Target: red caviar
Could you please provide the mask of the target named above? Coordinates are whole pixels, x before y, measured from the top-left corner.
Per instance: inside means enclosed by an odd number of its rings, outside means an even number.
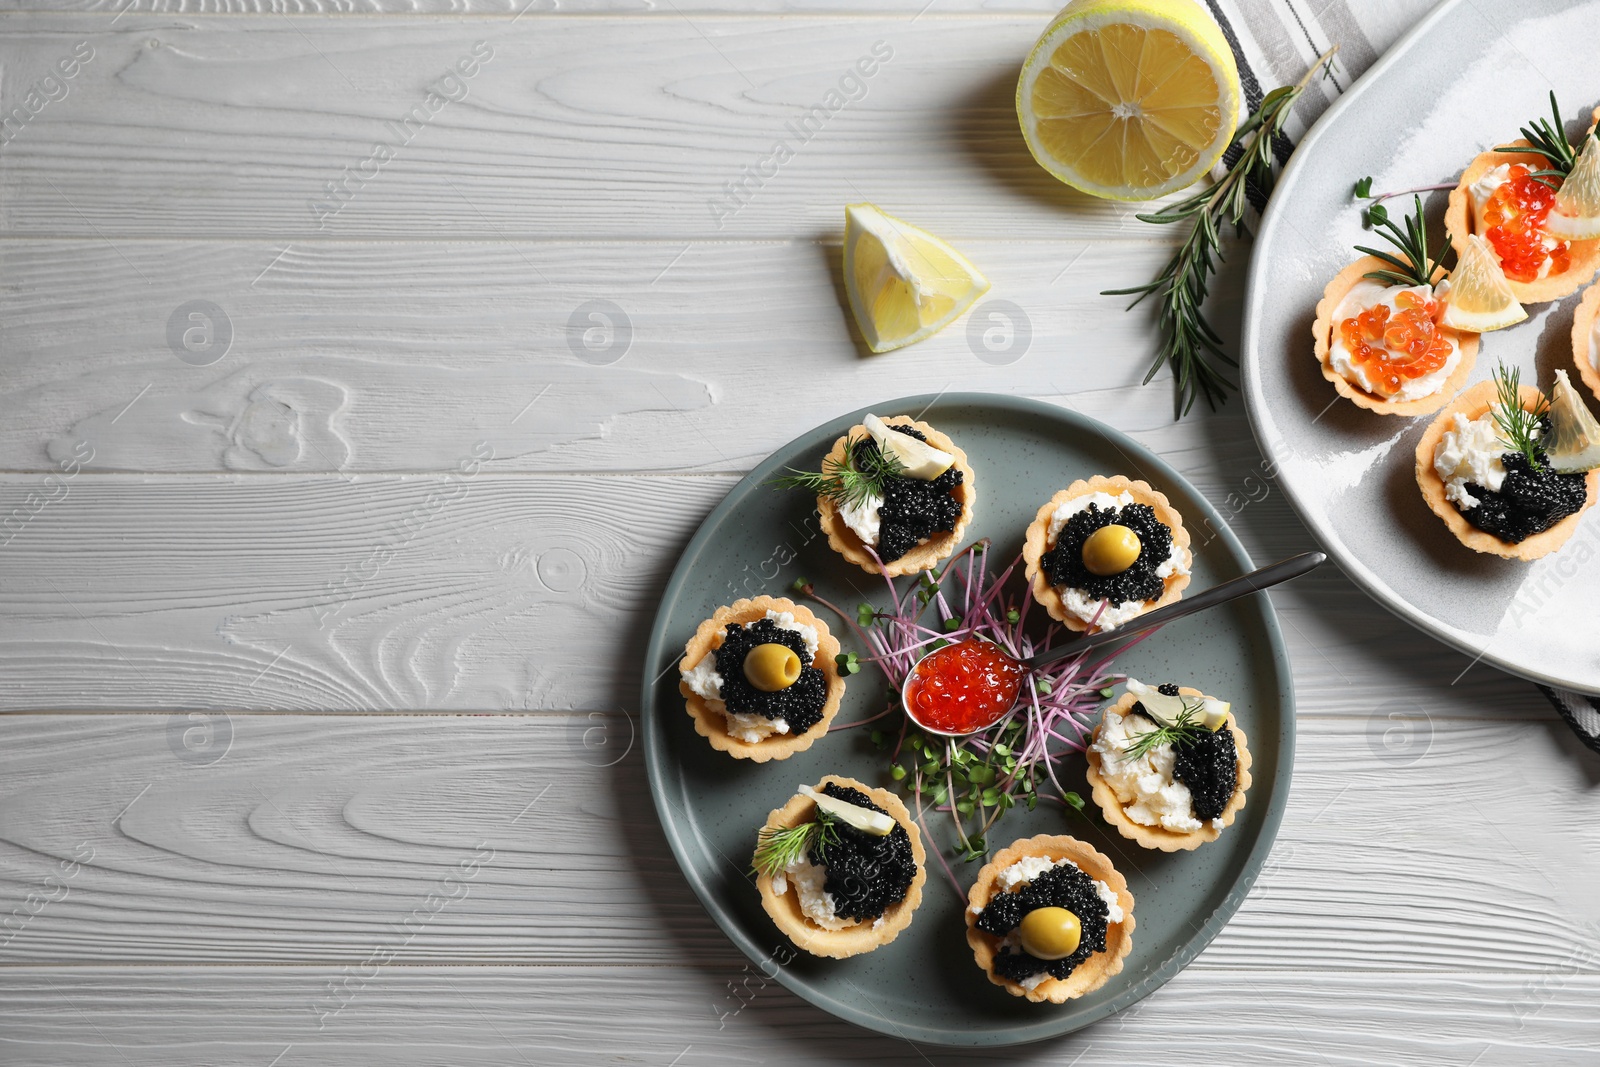
[[[1364,368],[1378,392],[1391,397],[1408,381],[1422,377],[1441,368],[1451,355],[1451,342],[1435,319],[1440,310],[1437,302],[1406,290],[1396,295],[1397,311],[1392,314],[1388,305],[1378,304],[1340,323],[1340,332],[1355,364]]]
[[[1545,249],[1543,225],[1555,201],[1556,191],[1531,175],[1532,168],[1517,163],[1509,168],[1507,180],[1497,187],[1483,205],[1479,224],[1483,227],[1483,235],[1498,255],[1505,275],[1513,281],[1526,282],[1536,280],[1547,258],[1550,262],[1550,274],[1561,274],[1570,266],[1570,252],[1567,242],[1557,242],[1553,248]]]
[[[937,731],[959,734],[980,730],[994,724],[1014,705],[1026,668],[989,641],[965,640],[941,648],[923,658],[917,665],[907,683],[906,699],[913,716],[919,723]]]

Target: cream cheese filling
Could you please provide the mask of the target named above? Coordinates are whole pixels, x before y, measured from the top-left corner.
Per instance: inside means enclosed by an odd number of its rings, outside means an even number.
[[[1506,473],[1502,459],[1508,448],[1500,439],[1492,408],[1476,420],[1470,420],[1462,413],[1455,413],[1435,448],[1433,460],[1434,472],[1444,481],[1446,498],[1463,510],[1476,507],[1482,502],[1465,487],[1471,482],[1491,492],[1501,491]]]
[[[1098,755],[1101,777],[1112,790],[1120,807],[1129,820],[1140,825],[1163,828],[1178,833],[1186,833],[1201,829],[1203,823],[1193,816],[1192,793],[1173,773],[1177,753],[1171,744],[1156,745],[1138,758],[1124,758],[1135,737],[1154,728],[1143,716],[1124,715],[1108,708],[1092,750]]]

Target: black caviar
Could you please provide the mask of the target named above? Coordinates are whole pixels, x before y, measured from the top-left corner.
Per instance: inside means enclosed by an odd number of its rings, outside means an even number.
[[[1158,520],[1151,505],[1138,504],[1106,509],[1092,503],[1069,519],[1058,534],[1055,547],[1043,555],[1040,563],[1053,585],[1081,589],[1092,598],[1107,600],[1114,606],[1130,601],[1152,600],[1161,597],[1165,582],[1156,572],[1167,560],[1171,552],[1172,536],[1170,528]],[[1141,546],[1140,554],[1129,568],[1115,575],[1097,576],[1084,565],[1083,545],[1095,531],[1112,524],[1119,524],[1132,530],[1138,536]]]
[[[1001,977],[1018,983],[1043,971],[1055,979],[1064,979],[1090,955],[1105,950],[1109,911],[1090,876],[1072,864],[1062,864],[1043,873],[1017,891],[997,893],[978,916],[975,927],[983,932],[1002,939],[1018,926],[1029,912],[1043,907],[1061,907],[1074,913],[1080,922],[1080,945],[1072,954],[1058,960],[1042,960],[1019,948],[1002,950],[995,955],[993,969]]]
[[[1231,729],[1224,726],[1218,729],[1180,737],[1174,745],[1173,777],[1191,792],[1191,810],[1194,818],[1202,820],[1218,819],[1236,791],[1238,778],[1238,759],[1236,742]],[[1158,729],[1157,724],[1141,702],[1135,702],[1127,711],[1149,723],[1149,730]],[[1168,696],[1180,696],[1179,686],[1169,683],[1158,687],[1158,691]]]
[[[885,479],[883,501],[879,509],[880,524],[878,542],[874,550],[885,564],[899,558],[932,535],[953,530],[964,505],[951,493],[965,480],[962,472],[953,464],[950,469],[931,481],[895,475]],[[853,441],[858,466],[862,464],[863,451],[879,452],[877,442],[869,436]],[[925,435],[912,427],[890,426],[894,430],[925,442]]]
[[[833,824],[836,836],[808,853],[809,862],[828,869],[823,890],[832,896],[836,916],[859,921],[876,919],[889,907],[903,900],[916,873],[916,866],[906,828],[898,823],[889,834],[881,836],[870,834],[836,820]],[[820,792],[837,799],[879,813],[888,814],[862,791],[830,782]]]
[[[1542,466],[1536,470],[1531,467],[1526,456],[1519,451],[1505,453],[1501,460],[1507,474],[1498,493],[1469,482],[1464,488],[1480,502],[1476,507],[1459,509],[1467,521],[1479,529],[1509,543],[1515,544],[1549,529],[1565,518],[1581,510],[1587,501],[1586,475],[1582,474],[1558,474],[1549,468],[1548,458],[1543,449],[1534,447]],[[1545,437],[1551,432],[1549,418],[1540,421]]]
[[[1238,760],[1235,738],[1231,730],[1224,726],[1214,731],[1205,731],[1189,744],[1177,745],[1173,776],[1191,791],[1193,818],[1204,820],[1218,819],[1236,791]]]
[[[727,624],[723,644],[714,652],[716,669],[722,679],[721,696],[729,712],[759,715],[768,719],[782,719],[788,723],[791,735],[804,733],[820,721],[827,696],[827,681],[823,671],[811,665],[804,637],[797,632],[780,627],[772,620],[763,618],[746,627],[737,623]],[[802,664],[800,675],[792,685],[774,692],[766,692],[753,687],[744,676],[743,663],[751,649],[766,642],[780,644],[797,653]]]

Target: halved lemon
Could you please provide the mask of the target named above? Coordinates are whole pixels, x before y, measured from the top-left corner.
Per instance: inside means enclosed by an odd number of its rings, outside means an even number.
[[[1565,370],[1557,369],[1550,404],[1551,433],[1541,443],[1554,470],[1562,474],[1579,473],[1600,468],[1600,425],[1571,384]]]
[[[1035,159],[1057,179],[1094,196],[1125,200],[1153,199],[1184,188],[1206,175],[1225,151],[1237,127],[1241,97],[1236,62],[1218,24],[1194,0],[1075,0],[1059,13],[1037,42],[1022,69],[1017,92],[1017,110],[1024,137]]]
[[[1574,166],[1564,180],[1542,229],[1551,236],[1566,240],[1587,240],[1600,238],[1600,146],[1595,137],[1591,135],[1585,137]]]
[[[934,235],[886,214],[869,203],[847,206],[844,241],[844,278],[851,309],[872,352],[886,352],[928,337],[959,317],[991,287],[986,278],[964,257]]]
[[[1477,235],[1469,235],[1456,267],[1451,273],[1443,296],[1444,309],[1440,319],[1441,325],[1459,331],[1474,333],[1490,332],[1524,321],[1529,316],[1514,296],[1497,258],[1484,239]]]

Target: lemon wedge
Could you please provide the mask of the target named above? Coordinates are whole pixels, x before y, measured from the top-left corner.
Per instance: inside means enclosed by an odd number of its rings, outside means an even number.
[[[807,785],[800,785],[799,793],[813,800],[819,810],[827,813],[857,829],[875,836],[887,836],[897,825],[891,816],[852,804],[818,791]]]
[[[1586,136],[1573,167],[1564,180],[1543,226],[1544,233],[1564,240],[1586,240],[1600,238],[1600,149],[1596,137]]]
[[[847,206],[844,243],[844,276],[850,307],[872,352],[882,353],[922,340],[954,321],[990,288],[988,280],[965,258],[936,236],[885,213],[869,203]]]
[[[1566,371],[1557,369],[1552,390],[1549,414],[1551,429],[1549,436],[1541,442],[1553,470],[1563,474],[1583,473],[1600,467],[1600,424],[1571,385]]]
[[[1149,686],[1130,678],[1126,685],[1127,691],[1136,697],[1148,715],[1160,725],[1173,726],[1186,711],[1196,712],[1205,729],[1215,731],[1226,723],[1231,704],[1207,697],[1197,701],[1191,697],[1162,694],[1156,687]]]
[[[868,414],[862,423],[881,449],[897,457],[907,477],[930,481],[938,478],[953,465],[954,456],[907,434],[897,431],[872,414]]]
[[[1441,325],[1462,332],[1483,333],[1501,329],[1526,320],[1529,316],[1514,296],[1497,258],[1482,236],[1468,235],[1457,265],[1450,275],[1447,286],[1441,286],[1444,309],[1440,319]]]
[[[1073,0],[1047,27],[1023,66],[1015,99],[1022,133],[1035,159],[1056,178],[1090,195],[1121,200],[1150,200],[1187,187],[1209,172],[1226,149],[1238,124],[1241,93],[1234,55],[1216,22],[1194,0]]]

